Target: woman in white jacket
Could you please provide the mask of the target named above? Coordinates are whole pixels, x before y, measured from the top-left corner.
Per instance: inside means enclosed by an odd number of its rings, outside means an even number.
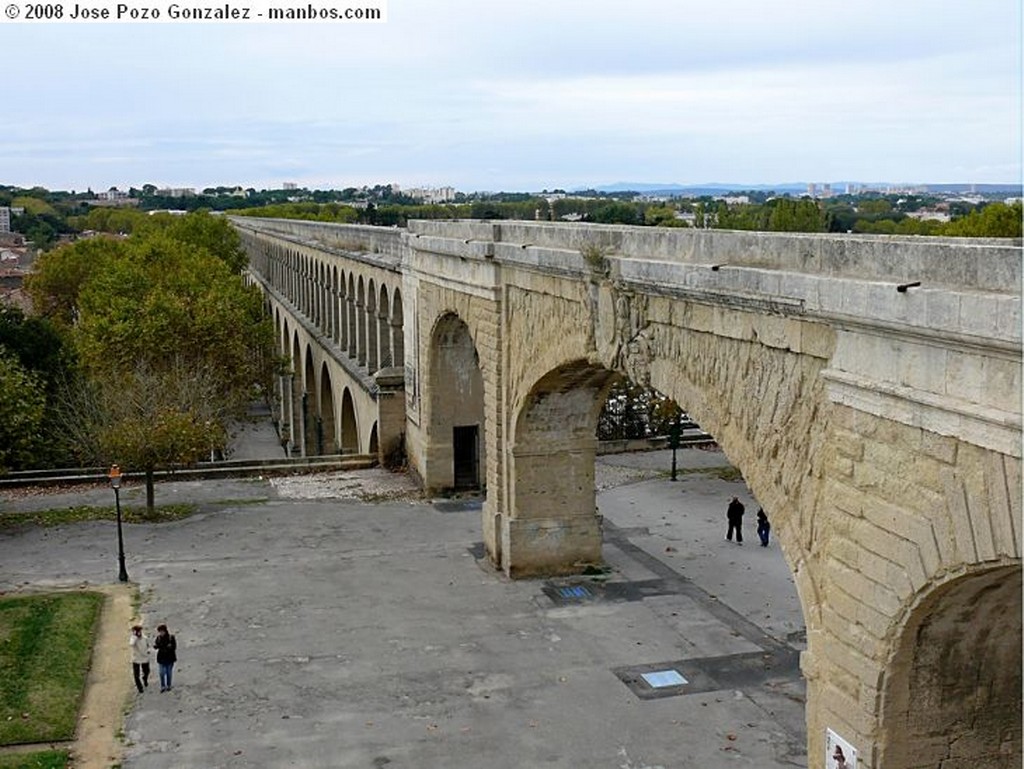
[[[134,681],[139,693],[143,692],[145,687],[148,687],[148,679],[150,671],[149,657],[150,653],[150,645],[148,637],[143,632],[143,626],[134,624],[129,641],[131,649],[132,666]]]

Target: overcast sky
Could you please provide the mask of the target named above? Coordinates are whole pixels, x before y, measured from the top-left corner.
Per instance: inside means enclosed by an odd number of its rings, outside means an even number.
[[[712,0],[389,0],[384,24],[6,24],[0,20],[0,46],[6,63],[0,108],[0,184],[82,190],[143,185],[279,187],[286,181],[320,189],[393,183],[475,190],[540,190],[621,182],[764,184],[813,181],[1009,183],[1021,180],[1021,0]],[[188,6],[225,0],[178,0]],[[335,0],[341,6],[366,4],[361,0]],[[163,9],[171,0],[143,0]]]

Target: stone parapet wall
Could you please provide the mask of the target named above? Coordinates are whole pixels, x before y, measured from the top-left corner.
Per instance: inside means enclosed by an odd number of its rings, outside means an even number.
[[[973,239],[815,233],[778,233],[607,225],[504,221],[478,222],[411,221],[408,232],[431,237],[477,240],[546,250],[576,252],[590,245],[600,248],[610,256],[675,263],[755,268],[897,283],[920,281],[925,284],[1001,292],[1019,293],[1021,278],[1021,244],[1019,240]]]
[[[271,234],[326,250],[343,251],[347,256],[355,258],[377,256],[376,262],[385,261],[396,269],[402,257],[402,230],[395,228],[298,220],[230,216],[233,225],[240,229]]]

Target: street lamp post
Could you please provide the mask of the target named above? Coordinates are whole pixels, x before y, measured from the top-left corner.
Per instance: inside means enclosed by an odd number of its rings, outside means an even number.
[[[681,429],[681,412],[678,412],[670,428],[670,446],[672,450],[671,481],[677,481],[677,458],[676,453],[679,446]]]
[[[109,473],[109,477],[115,496],[118,543],[118,548],[119,570],[118,578],[120,582],[127,582],[129,578],[126,568],[122,528],[122,518],[119,497],[119,492],[121,481],[121,472],[118,464],[113,464]]]

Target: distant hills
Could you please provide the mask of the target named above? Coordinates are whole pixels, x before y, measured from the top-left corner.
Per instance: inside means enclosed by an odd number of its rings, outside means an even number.
[[[774,184],[744,184],[710,183],[687,185],[673,183],[617,182],[616,183],[589,188],[601,192],[621,192],[630,191],[642,193],[683,196],[719,195],[731,192],[756,191],[798,194],[807,193],[808,182],[793,182]],[[966,183],[924,184],[839,181],[830,183],[834,194],[843,194],[848,186],[855,190],[922,189],[932,193],[978,193],[1022,195],[1022,184],[974,184]],[[820,191],[823,182],[814,182]]]

